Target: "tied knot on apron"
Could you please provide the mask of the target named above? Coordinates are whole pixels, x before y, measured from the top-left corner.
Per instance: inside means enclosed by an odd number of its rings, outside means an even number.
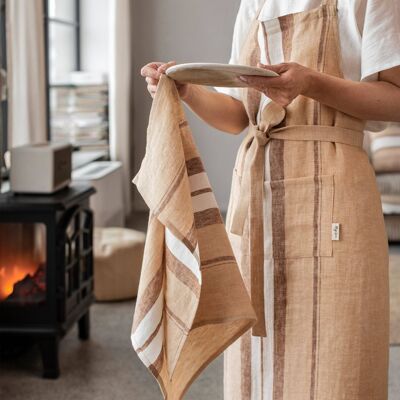
[[[265,147],[271,139],[270,135],[273,129],[283,121],[286,115],[285,109],[272,101],[263,109],[260,123],[258,125],[251,121],[248,134],[242,143],[241,154],[236,169],[239,178],[240,192],[237,202],[234,206],[231,221],[230,232],[242,236],[247,242],[248,250],[245,255],[246,258],[241,260],[243,268],[250,272],[250,290],[252,302],[257,316],[257,322],[252,331],[253,336],[266,336],[266,332],[264,311],[263,272],[264,254],[263,249],[264,243],[263,220],[263,195],[264,177]],[[248,239],[244,232],[245,220],[248,220]]]
[[[254,133],[254,136],[259,146],[264,146],[268,143],[269,139],[269,131],[260,130],[257,126],[251,127]]]
[[[236,170],[240,181],[240,196],[235,207],[234,207],[232,220],[229,232],[239,235],[243,234],[244,223],[250,211],[250,200],[255,189],[263,187],[265,152],[264,148],[271,139],[270,134],[273,128],[280,124],[284,120],[286,113],[285,109],[272,101],[263,110],[260,124],[257,125],[251,121],[248,133],[242,144],[241,156],[238,162]]]

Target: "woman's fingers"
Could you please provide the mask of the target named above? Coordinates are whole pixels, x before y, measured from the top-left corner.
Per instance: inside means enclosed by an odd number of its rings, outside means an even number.
[[[162,75],[158,72],[158,68],[164,63],[158,62],[154,62],[146,65],[141,69],[141,76],[145,77],[149,77],[155,79],[159,79],[160,75]]]
[[[171,61],[167,63],[159,62],[153,62],[149,63],[142,67],[140,74],[144,77],[147,84],[147,89],[153,98],[154,97],[161,77],[169,67],[176,64],[174,61]]]
[[[146,77],[146,79],[145,79],[148,84],[151,85],[157,85],[159,81],[160,80],[149,77]]]
[[[156,80],[160,80],[159,79],[164,72],[171,66],[177,64],[173,61],[166,63],[158,62],[154,62],[147,64],[143,67],[142,68],[140,72],[143,77],[147,78],[151,78]]]
[[[147,89],[152,96],[154,96],[157,90],[157,85],[149,85],[148,84]]]
[[[164,64],[163,62],[151,62],[149,63],[144,66],[143,66],[142,70],[147,69],[157,70],[160,66]]]
[[[159,79],[161,75],[157,70],[147,67],[143,67],[141,71],[141,75],[144,77],[149,77],[155,79]]]
[[[272,77],[265,77],[259,76],[246,75],[238,77],[250,86],[262,91],[266,90],[268,88],[277,88],[282,87],[286,84],[284,76]],[[280,75],[289,70],[290,66],[290,63],[284,63],[273,65],[267,65],[260,63],[256,64],[259,68],[263,68],[277,73]]]
[[[257,67],[269,70],[277,73],[280,74],[288,70],[289,68],[289,63],[283,63],[272,65],[267,65],[262,63],[259,63],[258,62]]]
[[[174,65],[176,65],[176,62],[174,61],[170,61],[158,67],[158,72],[162,74],[164,74],[168,68]]]
[[[241,80],[246,83],[246,85],[266,94],[270,98],[285,107],[291,103],[297,96],[307,92],[307,86],[309,81],[308,77],[309,75],[308,68],[296,63],[283,63],[277,65],[267,66],[259,64],[261,67],[272,70],[278,73],[279,77],[268,77],[245,75],[240,77]]]
[[[239,77],[239,79],[247,84],[247,85],[257,89],[258,90],[262,91],[268,88],[274,88],[274,87],[278,88],[283,86],[284,84],[284,80],[280,77],[264,77],[249,75],[244,75]]]
[[[272,100],[285,107],[291,103],[295,97],[299,94],[296,92],[285,83],[277,84],[276,83],[272,84],[270,82],[274,79],[282,79],[280,78],[259,77],[251,76],[246,76],[246,81],[247,85],[263,93]]]
[[[170,61],[166,63],[158,62],[153,62],[146,65],[141,69],[141,75],[144,77],[147,84],[147,89],[153,98],[154,97],[161,77],[166,71],[170,66],[176,65],[176,61]],[[181,96],[185,94],[187,90],[188,85],[184,84],[177,84],[178,90]]]

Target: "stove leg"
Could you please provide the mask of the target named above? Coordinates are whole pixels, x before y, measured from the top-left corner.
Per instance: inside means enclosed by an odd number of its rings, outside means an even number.
[[[39,340],[39,345],[41,353],[43,366],[43,378],[54,379],[58,378],[60,374],[59,363],[59,355],[58,357],[59,349],[59,339],[56,335]]]
[[[78,324],[78,335],[79,339],[84,340],[88,340],[90,336],[90,317],[89,310],[79,319]]]

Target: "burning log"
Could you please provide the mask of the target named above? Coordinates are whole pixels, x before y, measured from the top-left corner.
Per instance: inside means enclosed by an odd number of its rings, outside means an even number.
[[[46,274],[45,265],[41,264],[38,268],[33,275],[28,274],[21,280],[14,283],[13,291],[3,302],[10,303],[17,303],[22,305],[26,304],[39,303],[45,301],[46,293]]]

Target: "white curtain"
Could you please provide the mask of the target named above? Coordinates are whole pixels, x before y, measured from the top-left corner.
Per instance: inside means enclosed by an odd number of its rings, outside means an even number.
[[[46,77],[45,64],[44,10],[42,0],[7,0],[6,4],[7,22],[7,29],[8,111],[8,132],[9,148],[20,145],[46,141],[47,137]]]
[[[131,23],[131,12],[132,2],[129,0],[110,0],[111,5],[110,14],[110,69],[109,84],[110,108],[109,112],[110,122],[110,151],[112,159],[117,160],[122,162],[123,166],[124,197],[125,215],[129,214],[131,210],[132,173],[131,162],[131,145],[132,141],[131,122],[131,94],[132,54],[131,31],[130,27]]]

